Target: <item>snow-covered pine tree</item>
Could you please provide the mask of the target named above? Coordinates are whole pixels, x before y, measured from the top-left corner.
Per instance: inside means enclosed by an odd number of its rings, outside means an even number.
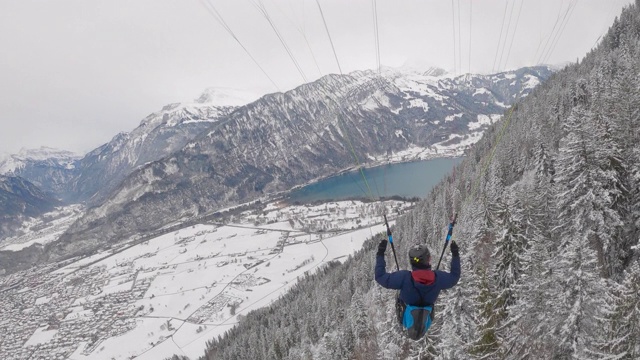
[[[594,128],[595,140],[593,144],[595,161],[599,170],[594,172],[594,177],[602,191],[604,202],[599,210],[600,216],[597,226],[598,237],[602,243],[604,254],[605,275],[610,277],[622,273],[629,256],[630,243],[627,229],[622,220],[629,217],[630,200],[629,191],[629,180],[626,162],[622,155],[622,151],[613,136],[609,117],[604,115],[601,111],[594,109]]]
[[[610,296],[606,308],[608,310],[605,317],[606,324],[603,329],[607,340],[600,344],[596,353],[601,359],[612,360],[628,360],[640,358],[640,264],[636,262],[625,271],[624,281],[620,284],[613,284]]]
[[[485,270],[481,270],[481,274],[479,275],[480,283],[479,293],[475,301],[478,313],[477,318],[478,323],[476,337],[473,342],[468,351],[475,358],[500,358],[502,353],[502,339],[499,338],[497,329],[499,322],[503,317],[504,313],[497,301],[498,297],[495,291],[492,287]]]
[[[615,136],[621,148],[620,154],[627,167],[628,178],[627,183],[628,196],[625,203],[626,207],[623,220],[624,224],[620,247],[623,253],[619,254],[624,267],[632,260],[633,252],[629,250],[638,240],[640,233],[640,149],[637,145],[640,141],[640,65],[633,60],[640,55],[640,47],[632,41],[632,48],[625,52],[623,56],[610,61],[615,63],[616,72],[611,81],[611,88],[606,106]]]
[[[585,127],[589,126],[590,112],[583,107],[588,102],[585,90],[579,83],[576,95],[576,106],[566,122],[566,135],[561,143],[557,166],[558,171],[556,179],[559,185],[558,204],[561,242],[551,276],[556,287],[549,295],[548,304],[551,325],[555,339],[550,342],[554,357],[570,357],[579,358],[588,356],[590,347],[597,341],[598,327],[596,321],[602,309],[605,288],[600,277],[603,260],[603,240],[600,236],[600,227],[608,198],[595,174],[598,170],[594,157],[590,134]]]
[[[473,270],[474,264],[478,261],[471,261],[477,256],[471,249],[475,248],[474,242],[486,234],[475,233],[483,227],[475,225],[485,220],[479,213],[478,203],[466,202],[459,216],[457,228],[454,232],[454,237],[461,248],[461,277],[458,284],[453,288],[440,294],[439,303],[436,307],[436,319],[433,327],[439,330],[438,345],[439,357],[443,359],[460,359],[468,356],[468,349],[476,337],[476,327],[477,307],[474,300],[477,296],[477,290],[479,281]],[[448,271],[446,260],[443,265],[444,269]]]
[[[587,234],[577,234],[566,245],[558,256],[558,262],[551,277],[559,286],[558,292],[549,295],[553,300],[550,304],[550,320],[554,328],[555,340],[549,343],[554,350],[554,357],[563,357],[568,356],[581,359],[588,358],[593,345],[599,341],[602,334],[598,320],[601,316],[606,289],[600,276],[595,251],[591,248],[589,239]]]
[[[556,218],[555,201],[553,191],[553,176],[555,172],[553,162],[541,141],[537,147],[536,160],[536,169],[525,173],[521,181],[514,191],[519,195],[522,206],[522,232],[527,244],[521,255],[521,270],[519,279],[515,285],[516,303],[508,308],[509,318],[503,330],[511,335],[506,337],[505,346],[507,350],[506,356],[516,358],[526,358],[534,354],[541,358],[549,357],[546,335],[551,332],[549,322],[542,320],[550,316],[547,305],[548,296],[558,289],[550,276],[555,265],[555,256],[557,245],[556,237],[552,235]]]
[[[496,239],[495,244],[495,249],[492,256],[494,262],[493,275],[493,281],[495,281],[498,293],[499,305],[505,309],[516,301],[513,286],[517,283],[522,272],[522,261],[521,257],[527,246],[527,242],[524,236],[524,230],[522,214],[522,206],[517,196],[511,192],[505,194],[505,201],[500,201],[496,202],[497,220],[496,226],[501,230]]]
[[[551,358],[549,351],[549,342],[554,340],[547,337],[551,332],[552,323],[548,320],[554,315],[550,313],[549,301],[550,295],[559,288],[551,276],[555,265],[555,258],[550,254],[546,238],[534,237],[523,257],[523,263],[524,271],[516,288],[518,296],[514,305],[509,308],[510,317],[508,327],[510,334],[506,341],[507,356],[515,358],[528,358],[533,356],[541,358]]]

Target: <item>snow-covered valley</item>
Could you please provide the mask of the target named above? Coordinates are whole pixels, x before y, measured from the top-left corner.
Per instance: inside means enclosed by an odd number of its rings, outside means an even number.
[[[232,328],[240,317],[255,309],[268,305],[293,286],[297,280],[328,262],[344,259],[362,247],[363,242],[374,234],[384,231],[381,215],[386,212],[393,224],[396,216],[405,212],[411,207],[411,203],[395,201],[364,203],[357,201],[342,201],[313,206],[290,206],[280,203],[273,203],[260,210],[249,210],[228,219],[227,223],[202,223],[193,225],[135,244],[121,246],[86,257],[35,268],[0,278],[0,291],[7,300],[3,304],[21,301],[21,312],[3,311],[0,321],[13,329],[5,338],[0,349],[0,357],[9,359],[38,358],[67,359],[161,359],[178,353],[194,358],[203,355],[206,342]]]

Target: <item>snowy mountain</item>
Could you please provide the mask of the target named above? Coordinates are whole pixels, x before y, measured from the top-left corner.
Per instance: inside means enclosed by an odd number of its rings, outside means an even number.
[[[81,157],[70,153],[46,148],[24,151],[0,162],[0,173],[8,173],[25,178],[66,203],[87,202],[92,205],[103,201],[106,195],[136,168],[147,163],[158,160],[182,148],[186,143],[199,135],[215,122],[227,115],[238,105],[246,104],[257,97],[247,92],[231,89],[210,88],[204,91],[198,98],[191,102],[170,104],[151,114],[141,121],[139,126],[132,131],[118,134],[109,142]]]
[[[140,125],[131,132],[118,134],[108,143],[88,153],[78,164],[79,171],[78,175],[69,185],[67,189],[67,199],[74,202],[87,201],[91,204],[99,203],[135,169],[146,164],[160,159],[182,148],[185,144],[198,136],[214,123],[229,114],[235,107],[214,105],[209,100],[219,101],[220,99],[210,97],[211,91],[207,91],[196,101],[192,103],[178,103],[167,105],[157,112],[151,114],[141,121]]]
[[[200,104],[206,104],[219,107],[242,106],[250,103],[258,99],[260,97],[256,93],[238,89],[228,88],[212,87],[207,89],[193,102]]]
[[[114,149],[95,151],[92,157],[99,159],[102,152],[122,154],[117,163],[140,166],[111,193],[102,204],[92,209],[69,230],[55,251],[56,256],[67,256],[75,251],[84,251],[96,245],[92,238],[107,242],[120,241],[132,235],[152,230],[167,224],[290,188],[354,166],[352,150],[360,160],[379,158],[417,146],[425,148],[457,144],[462,149],[479,139],[486,128],[500,117],[507,105],[530,92],[533,86],[551,74],[547,68],[527,68],[513,72],[488,76],[436,77],[413,73],[386,71],[382,78],[372,71],[361,71],[346,75],[329,75],[285,93],[271,94],[229,113],[200,136],[187,143],[184,148],[157,161],[144,165],[137,161],[125,161],[130,151],[120,151],[120,143],[139,144],[132,135],[110,144],[116,144]],[[191,110],[171,117],[162,115],[163,123],[178,123],[185,115],[195,113]],[[168,106],[164,111],[183,111],[181,106]],[[148,122],[153,124],[160,116],[153,116]]]
[[[397,291],[383,288],[372,280],[378,241],[385,239],[383,234],[365,244],[363,249],[345,264],[332,264],[316,275],[305,278],[289,294],[267,308],[253,312],[222,338],[212,339],[204,359],[262,358],[307,359],[633,359],[640,359],[640,205],[640,116],[640,2],[625,8],[599,46],[580,61],[558,72],[515,107],[510,121],[494,125],[456,169],[414,211],[396,221],[394,242],[400,269],[409,269],[407,252],[414,244],[426,242],[433,253],[442,249],[451,213],[459,213],[452,238],[460,245],[462,276],[457,286],[441,293],[435,308],[434,322],[425,339],[412,341],[399,329],[394,308]],[[387,248],[386,267],[389,272],[396,270],[393,256]],[[447,250],[441,269],[448,270],[450,255]]]
[[[33,184],[19,177],[0,175],[0,241],[9,235],[13,234],[15,230],[19,228],[23,221],[30,217],[35,217],[53,209],[59,203],[55,200],[48,196]]]
[[[6,175],[15,174],[29,166],[33,167],[38,165],[43,166],[56,166],[62,168],[73,169],[75,161],[82,157],[81,156],[66,150],[62,150],[46,147],[42,147],[38,149],[22,149],[18,154],[8,155],[4,159],[0,159],[0,175]]]
[[[7,156],[4,160],[0,160],[0,174],[22,177],[37,186],[43,191],[57,197],[59,194],[64,193],[67,185],[78,173],[77,162],[81,159],[80,155],[68,151],[44,147],[37,149],[23,149],[17,154]]]

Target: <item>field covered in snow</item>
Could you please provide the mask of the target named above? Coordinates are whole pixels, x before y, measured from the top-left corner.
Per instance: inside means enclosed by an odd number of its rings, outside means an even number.
[[[48,274],[50,278],[45,282],[28,281],[17,291],[30,296],[30,311],[47,310],[61,315],[57,326],[41,324],[31,328],[23,348],[38,353],[62,343],[74,342],[68,359],[161,359],[176,354],[197,358],[203,354],[206,341],[223,333],[237,324],[239,318],[251,311],[270,304],[295,284],[300,277],[331,261],[341,261],[361,248],[364,241],[373,235],[384,231],[381,215],[385,211],[391,220],[408,209],[412,204],[396,201],[366,203],[355,201],[342,201],[313,206],[287,206],[283,204],[270,204],[266,209],[246,211],[227,224],[205,223],[190,226],[149,240],[124,250],[113,250],[75,261]],[[87,336],[73,331],[95,327],[102,330]],[[71,289],[69,284],[82,284]]]
[[[17,251],[36,243],[43,245],[54,241],[76,220],[83,214],[83,205],[72,205],[67,207],[59,208],[34,219],[25,222],[19,231],[19,235],[2,239],[0,243],[0,250]]]

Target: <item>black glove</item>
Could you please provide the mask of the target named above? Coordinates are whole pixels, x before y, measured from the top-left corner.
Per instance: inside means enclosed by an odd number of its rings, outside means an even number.
[[[452,241],[450,246],[450,250],[453,257],[459,257],[459,248],[456,242],[454,241]]]
[[[377,256],[384,255],[384,254],[386,250],[388,241],[386,240],[382,240],[379,245],[378,247]]]

